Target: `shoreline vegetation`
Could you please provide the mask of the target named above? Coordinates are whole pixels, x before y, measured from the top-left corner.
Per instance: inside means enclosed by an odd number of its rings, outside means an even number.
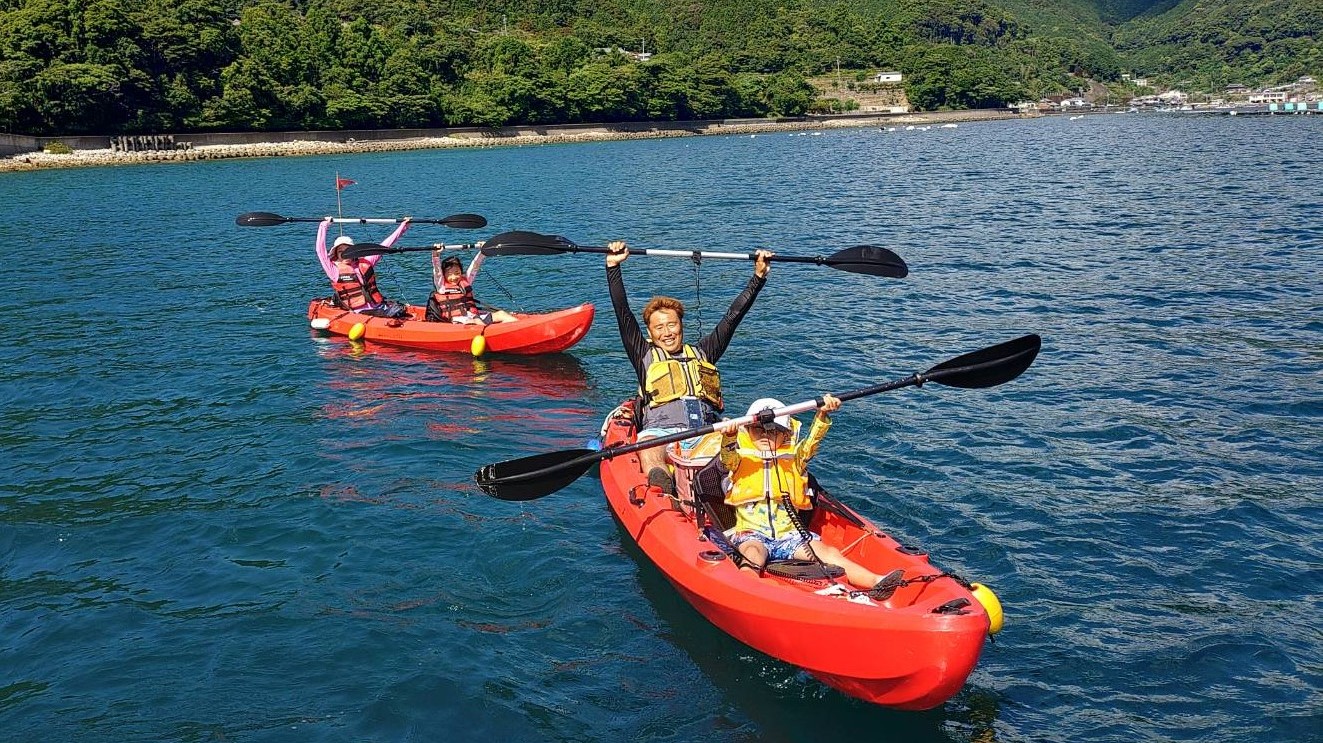
[[[98,167],[152,163],[173,163],[238,158],[254,158],[399,151],[403,150],[521,146],[711,135],[757,134],[882,126],[903,126],[1025,118],[1022,114],[1000,109],[824,118],[790,121],[686,122],[665,122],[650,128],[601,126],[540,133],[521,128],[476,133],[468,132],[440,137],[331,141],[312,140],[206,145],[174,150],[122,151],[107,149],[79,149],[67,154],[54,154],[41,151],[20,153],[0,159],[0,173],[76,167]]]

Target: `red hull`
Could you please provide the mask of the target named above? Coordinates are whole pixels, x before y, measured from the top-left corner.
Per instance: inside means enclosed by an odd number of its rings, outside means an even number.
[[[816,595],[812,584],[740,571],[729,558],[712,562],[701,555],[715,550],[714,543],[701,539],[693,515],[674,509],[670,498],[650,497],[637,506],[628,499],[632,487],[645,482],[636,453],[602,461],[602,482],[609,505],[622,526],[687,601],[716,626],[755,649],[803,669],[830,686],[859,699],[897,709],[920,710],[936,707],[954,695],[973,671],[989,628],[989,616],[967,588],[948,577],[901,587],[889,600],[873,605],[856,604],[842,598]],[[881,575],[901,567],[907,580],[942,573],[922,555],[900,552],[901,545],[853,511],[843,509],[863,523],[862,528],[845,517],[820,506],[808,527],[854,560]],[[635,429],[627,418],[609,420],[603,446],[632,443]],[[936,608],[963,597],[969,604],[957,613],[933,613]]]
[[[487,352],[522,354],[554,353],[569,349],[586,335],[593,321],[594,306],[586,303],[569,309],[540,314],[519,314],[520,321],[509,323],[494,323],[488,326],[429,322],[423,320],[424,308],[410,305],[410,319],[402,320],[372,317],[351,312],[332,306],[324,300],[312,300],[308,310],[308,320],[325,319],[330,322],[327,332],[346,337],[355,324],[364,323],[364,341],[435,351],[470,353],[473,338],[480,333],[485,336]]]

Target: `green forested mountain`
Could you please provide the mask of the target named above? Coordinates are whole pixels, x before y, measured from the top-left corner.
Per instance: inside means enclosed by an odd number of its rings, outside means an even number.
[[[46,134],[365,128],[710,118],[801,114],[816,104],[806,78],[839,66],[860,74],[885,67],[903,71],[909,102],[919,109],[986,107],[1077,89],[1085,78],[1112,82],[1127,70],[1175,81],[1198,79],[1212,84],[1273,82],[1321,72],[1319,0],[1095,0],[0,0],[0,131]]]
[[[1119,52],[1132,61],[1134,68],[1168,78],[1174,83],[1217,91],[1229,83],[1256,84],[1293,81],[1304,75],[1318,76],[1323,70],[1323,3],[1318,0],[1270,0],[1262,2],[1239,0],[1186,0],[1164,14],[1139,18],[1116,30],[1113,40]]]

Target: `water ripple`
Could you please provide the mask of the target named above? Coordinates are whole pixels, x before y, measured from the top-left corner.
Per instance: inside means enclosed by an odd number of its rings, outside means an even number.
[[[44,235],[40,250],[21,241],[14,259],[42,280],[20,282],[16,302],[36,320],[12,329],[0,375],[0,436],[10,480],[0,494],[0,630],[7,659],[0,704],[11,738],[154,740],[433,740],[440,729],[457,739],[821,740],[878,735],[907,740],[1313,740],[1323,722],[1323,637],[1318,633],[1323,525],[1323,302],[1316,269],[1323,261],[1323,203],[1302,173],[1320,159],[1319,117],[1195,118],[1117,116],[989,123],[927,132],[831,131],[818,136],[712,137],[498,150],[438,151],[8,175],[5,221],[15,234]],[[540,501],[512,505],[482,496],[470,479],[482,463],[584,445],[608,410],[635,388],[608,310],[573,352],[537,359],[440,356],[327,339],[308,332],[303,309],[327,288],[312,258],[311,229],[236,229],[234,215],[259,209],[310,217],[335,211],[334,172],[358,181],[342,193],[347,212],[377,214],[482,212],[495,230],[534,229],[592,244],[622,236],[637,246],[825,255],[864,242],[896,249],[913,270],[904,282],[780,263],[721,364],[732,410],[765,395],[791,401],[908,376],[958,354],[1033,331],[1044,337],[1042,356],[1020,380],[992,390],[908,389],[847,402],[815,467],[826,485],[943,567],[994,586],[1007,609],[1007,627],[956,698],[928,714],[894,713],[844,698],[795,669],[749,650],[701,620],[613,525],[591,475]],[[569,256],[489,260],[478,293],[497,305],[542,309],[590,301],[608,308],[600,258]],[[742,261],[684,262],[638,257],[625,267],[635,308],[660,291],[686,301],[689,330],[710,329],[751,269]],[[378,270],[386,294],[419,300],[429,280],[425,257],[388,258]],[[420,224],[405,242],[465,239]]]

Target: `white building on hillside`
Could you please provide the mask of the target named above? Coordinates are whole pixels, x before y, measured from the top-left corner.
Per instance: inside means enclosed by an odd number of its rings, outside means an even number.
[[[1249,102],[1253,104],[1272,103],[1279,103],[1287,101],[1288,95],[1286,91],[1263,91],[1249,94]]]

